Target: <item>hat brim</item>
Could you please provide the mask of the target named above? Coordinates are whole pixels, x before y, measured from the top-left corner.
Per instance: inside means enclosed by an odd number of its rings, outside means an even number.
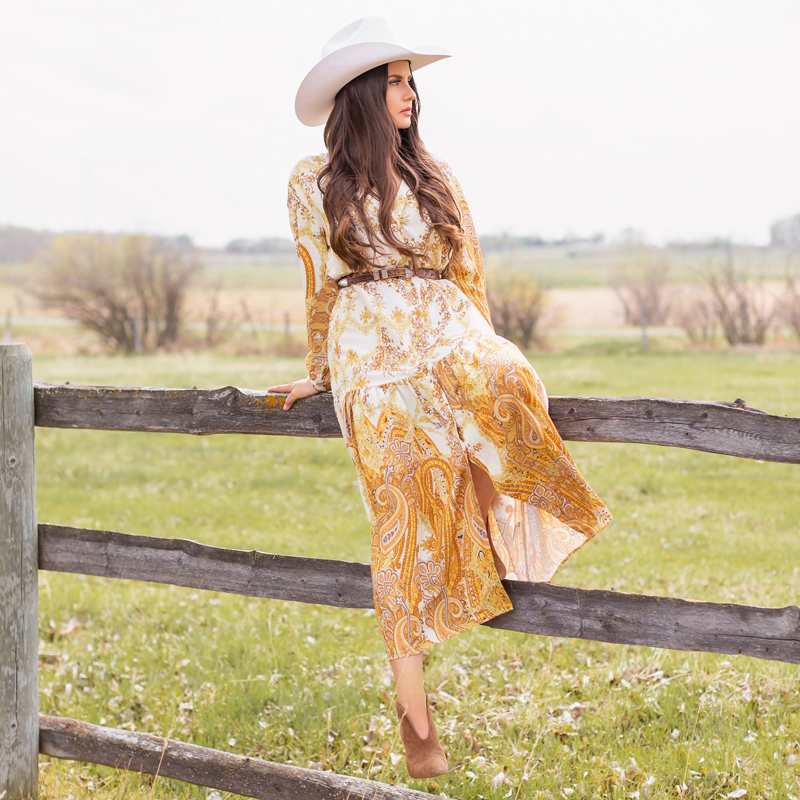
[[[295,109],[298,119],[304,124],[311,127],[322,125],[326,122],[333,108],[335,97],[339,90],[355,77],[379,65],[398,60],[409,60],[412,72],[431,63],[451,56],[450,52],[441,47],[427,46],[411,50],[395,44],[378,42],[364,42],[343,47],[322,58],[309,72],[303,80],[296,95]]]

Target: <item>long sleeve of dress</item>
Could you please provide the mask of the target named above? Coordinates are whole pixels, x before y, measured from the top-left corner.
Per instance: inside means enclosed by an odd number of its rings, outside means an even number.
[[[483,261],[479,241],[471,213],[459,181],[447,164],[440,162],[456,198],[462,215],[462,227],[465,239],[462,251],[461,265],[451,262],[448,267],[447,277],[454,282],[476,307],[484,318],[492,325],[486,294],[486,288]]]
[[[327,222],[321,206],[321,198],[316,183],[316,170],[311,160],[300,160],[290,176],[288,191],[288,207],[291,227],[298,256],[304,268],[305,284],[305,302],[309,351],[305,362],[311,382],[318,391],[330,391],[331,387],[327,345],[330,313],[338,291],[336,283],[327,277],[326,266],[328,250]]]

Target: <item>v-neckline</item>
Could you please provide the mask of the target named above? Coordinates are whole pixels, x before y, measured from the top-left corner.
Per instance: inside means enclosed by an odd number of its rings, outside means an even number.
[[[398,176],[400,179],[399,183],[394,195],[395,200],[401,195],[404,185],[406,188],[404,194],[408,192],[409,188],[402,176]]]

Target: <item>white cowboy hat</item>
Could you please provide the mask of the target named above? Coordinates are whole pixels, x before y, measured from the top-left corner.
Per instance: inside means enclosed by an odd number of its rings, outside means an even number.
[[[398,43],[395,35],[388,21],[380,17],[364,17],[351,23],[337,33],[326,42],[322,50],[322,57],[304,78],[298,90],[295,103],[296,114],[300,121],[308,126],[318,126],[324,124],[332,111],[337,92],[353,78],[377,66],[397,60],[409,60],[412,71],[452,55],[442,47],[426,46],[410,49]]]

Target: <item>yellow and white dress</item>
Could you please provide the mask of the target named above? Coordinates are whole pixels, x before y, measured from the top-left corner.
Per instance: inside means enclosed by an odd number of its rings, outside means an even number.
[[[486,470],[498,491],[489,519],[493,543],[512,580],[548,581],[569,556],[609,523],[612,516],[576,468],[548,414],[548,399],[543,384],[516,345],[494,333],[487,308],[482,260],[478,240],[461,187],[447,164],[439,162],[459,203],[466,240],[461,267],[449,263],[450,251],[405,183],[401,183],[393,208],[394,233],[421,256],[418,266],[443,272],[447,279],[402,278],[362,283],[340,289],[334,281],[351,271],[329,247],[330,233],[316,176],[327,161],[327,154],[300,159],[290,177],[288,199],[291,225],[305,277],[309,348],[306,365],[315,388],[332,392],[338,421],[357,471],[361,493],[372,526],[371,564],[376,612],[390,659],[415,654],[513,608],[497,575],[471,477],[469,459]],[[384,267],[405,266],[409,260],[384,243],[374,259]],[[378,232],[376,200],[369,201],[367,209]]]

